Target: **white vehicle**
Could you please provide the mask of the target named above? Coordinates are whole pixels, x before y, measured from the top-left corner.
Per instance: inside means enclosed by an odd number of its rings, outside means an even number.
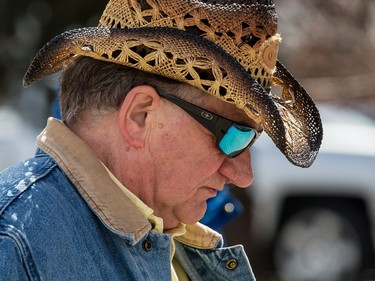
[[[273,264],[273,269],[281,280],[293,281],[314,280],[326,281],[339,280],[375,280],[373,279],[362,279],[366,269],[375,268],[374,248],[375,236],[375,122],[370,118],[356,111],[347,109],[324,106],[319,106],[323,122],[324,137],[320,152],[314,164],[308,170],[291,165],[277,149],[268,137],[262,136],[253,147],[252,154],[255,180],[252,186],[246,190],[252,202],[250,227],[251,247],[247,252],[257,252],[256,256],[251,257],[252,262],[259,258],[259,253],[268,253]]]

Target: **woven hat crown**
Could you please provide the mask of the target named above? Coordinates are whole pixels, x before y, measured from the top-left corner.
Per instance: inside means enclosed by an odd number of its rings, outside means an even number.
[[[132,0],[128,1],[118,0],[110,0],[99,22],[99,27],[116,28],[159,27],[167,27],[179,29],[196,34],[213,42],[222,48],[239,61],[242,65],[260,85],[269,90],[272,84],[272,76],[275,70],[278,48],[281,38],[277,31],[277,23],[278,19],[272,1],[249,1],[255,3],[250,5],[248,1],[239,2],[229,1],[188,1],[184,0],[160,1],[147,0],[142,1]]]

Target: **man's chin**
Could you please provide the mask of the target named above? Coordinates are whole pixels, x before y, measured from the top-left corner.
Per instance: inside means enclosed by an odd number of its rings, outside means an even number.
[[[181,217],[180,215],[180,222],[184,223],[185,224],[194,224],[200,221],[204,216],[207,209],[207,204],[205,200],[204,202],[203,202],[195,207],[186,211],[185,212]]]

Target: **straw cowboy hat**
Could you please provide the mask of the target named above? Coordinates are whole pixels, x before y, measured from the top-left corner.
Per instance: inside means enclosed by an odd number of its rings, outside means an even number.
[[[99,26],[68,31],[56,37],[44,46],[35,57],[24,77],[24,86],[28,86],[51,74],[61,70],[78,56],[86,56],[105,61],[120,64],[167,77],[189,84],[224,101],[235,105],[244,111],[252,119],[261,124],[264,130],[290,162],[298,166],[307,167],[313,163],[321,144],[323,132],[319,113],[311,98],[277,58],[278,48],[282,37],[277,32],[277,17],[273,0],[110,0],[99,22]],[[271,86],[282,87],[282,94],[276,95],[271,92]]]

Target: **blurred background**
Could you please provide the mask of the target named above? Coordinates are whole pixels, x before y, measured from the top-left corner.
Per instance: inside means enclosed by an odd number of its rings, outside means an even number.
[[[222,229],[228,244],[240,243],[244,245],[258,280],[262,281],[275,280],[375,280],[375,260],[374,256],[375,232],[375,106],[375,0],[275,0],[279,19],[279,29],[283,39],[280,49],[279,58],[308,91],[321,109],[325,135],[321,152],[312,168],[306,169],[293,167],[286,161],[265,136],[253,147],[252,153],[256,180],[251,188],[240,190],[233,187],[228,188],[241,204],[241,213]],[[33,57],[44,44],[58,34],[77,27],[96,26],[107,0],[90,1],[86,0],[0,0],[0,170],[34,154],[34,137],[41,131],[50,115],[56,95],[57,76],[53,76],[27,89],[22,87],[23,76]],[[233,212],[233,205],[226,205],[225,212]]]

